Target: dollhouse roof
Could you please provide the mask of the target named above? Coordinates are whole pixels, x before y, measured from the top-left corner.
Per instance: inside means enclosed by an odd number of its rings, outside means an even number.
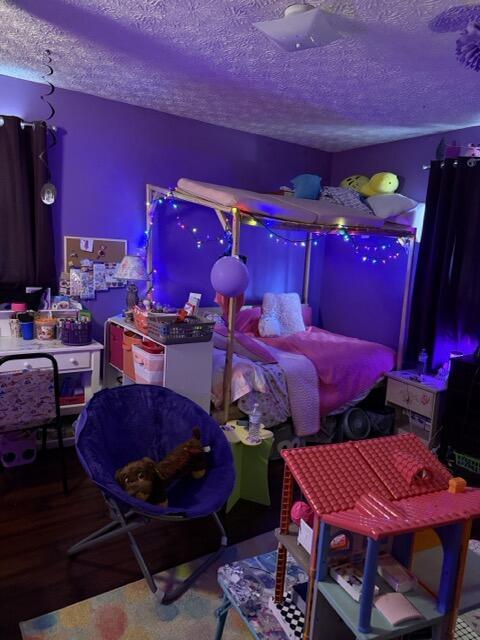
[[[316,514],[326,522],[376,538],[460,520],[480,515],[480,490],[469,489],[463,494],[452,494],[447,491],[451,475],[415,435],[402,435],[357,442],[287,450],[282,452],[282,456],[308,502]]]

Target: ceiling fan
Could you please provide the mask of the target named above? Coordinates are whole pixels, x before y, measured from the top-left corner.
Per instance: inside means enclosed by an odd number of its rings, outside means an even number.
[[[334,28],[331,23],[331,14],[308,3],[303,2],[290,5],[285,9],[283,17],[271,20],[257,22],[253,25],[261,31],[283,49],[289,51],[297,51],[305,49],[325,46],[343,37],[341,33]]]

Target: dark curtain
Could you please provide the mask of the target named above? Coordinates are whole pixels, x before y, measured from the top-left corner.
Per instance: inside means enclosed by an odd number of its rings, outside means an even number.
[[[451,351],[459,350],[465,353],[471,353],[476,345],[480,327],[480,159],[461,158],[442,162],[433,162],[430,171],[423,234],[419,252],[412,303],[409,338],[407,353],[408,364],[415,363],[420,348],[425,347],[428,351],[431,359],[430,364],[435,368],[447,361]]]
[[[25,286],[49,286],[55,288],[56,280],[54,253],[54,242],[51,207],[43,204],[40,195],[42,185],[48,181],[47,166],[39,159],[40,154],[45,151],[47,142],[47,131],[45,123],[37,122],[34,127],[21,128],[19,118],[11,116],[3,116],[3,126],[0,126],[0,300],[12,300],[13,295],[24,290]]]

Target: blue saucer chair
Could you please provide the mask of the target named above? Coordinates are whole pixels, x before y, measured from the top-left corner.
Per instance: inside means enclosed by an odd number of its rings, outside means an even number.
[[[147,385],[130,385],[98,392],[79,416],[76,427],[76,449],[82,465],[91,479],[101,490],[109,507],[112,522],[71,547],[68,553],[72,555],[122,534],[127,534],[134,555],[151,590],[166,604],[171,603],[186,591],[196,579],[223,551],[227,544],[226,533],[216,513],[229,497],[234,485],[235,473],[230,446],[218,425],[204,410],[190,400],[163,387]],[[154,520],[181,521],[212,516],[218,527],[220,535],[220,548],[199,566],[182,584],[169,593],[162,592],[157,586],[132,532]],[[147,456],[159,461],[177,445],[191,437],[194,426],[200,427],[203,445],[209,448],[209,465],[205,477],[200,480],[185,478],[172,485],[168,493],[168,507],[164,508],[132,498],[115,482],[115,472],[129,462]]]

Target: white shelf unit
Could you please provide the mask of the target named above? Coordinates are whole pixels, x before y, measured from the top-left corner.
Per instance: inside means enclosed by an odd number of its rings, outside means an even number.
[[[212,371],[213,341],[205,342],[165,345],[137,329],[133,324],[128,322],[121,316],[114,316],[105,322],[105,336],[104,374],[103,378],[105,387],[113,387],[119,384],[131,384],[135,382],[129,378],[117,366],[110,364],[109,341],[110,324],[114,324],[162,346],[164,350],[165,355],[162,385],[190,399],[199,405],[209,414],[210,411]]]

